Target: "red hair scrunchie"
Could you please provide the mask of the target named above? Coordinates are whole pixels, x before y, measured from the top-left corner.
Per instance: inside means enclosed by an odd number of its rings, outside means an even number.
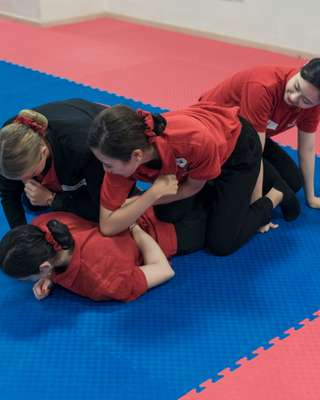
[[[62,250],[62,246],[55,240],[50,231],[46,231],[45,234],[45,240],[53,247],[54,251],[56,251],[57,252]]]
[[[153,137],[157,136],[155,132],[154,131],[154,121],[151,113],[143,110],[141,109],[137,109],[136,114],[143,119],[146,126],[145,134],[149,137]]]
[[[17,123],[19,123],[23,125],[27,126],[33,130],[34,131],[40,134],[40,136],[44,137],[45,136],[46,128],[45,128],[35,121],[23,116],[19,116],[12,122]]]

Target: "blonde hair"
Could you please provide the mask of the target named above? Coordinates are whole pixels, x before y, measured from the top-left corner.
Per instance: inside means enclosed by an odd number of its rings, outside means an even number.
[[[16,119],[10,124],[0,129],[0,174],[9,179],[18,179],[27,171],[40,162],[41,156],[41,148],[45,144],[43,140],[44,133],[48,126],[48,121],[45,116],[35,111],[26,109],[20,111]]]

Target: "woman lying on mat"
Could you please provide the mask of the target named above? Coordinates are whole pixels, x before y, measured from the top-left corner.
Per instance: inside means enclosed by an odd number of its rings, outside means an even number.
[[[23,202],[31,209],[35,210],[50,206],[54,210],[60,210],[71,211],[88,219],[98,221],[99,209],[99,191],[103,178],[103,170],[100,164],[92,154],[87,145],[87,137],[89,128],[95,116],[106,107],[79,99],[73,99],[64,101],[50,103],[37,107],[33,110],[23,110],[0,130],[0,194],[3,208],[10,226],[14,227],[26,223]]]
[[[239,106],[241,115],[249,121],[259,133],[263,147],[264,168],[273,170],[272,174],[277,174],[296,192],[300,189],[303,183],[307,202],[310,207],[320,208],[320,197],[315,196],[314,185],[315,143],[316,131],[320,118],[320,58],[315,58],[299,69],[286,66],[261,66],[237,73],[200,97],[200,101],[212,101],[221,106]],[[290,157],[271,137],[289,129],[294,126],[298,128],[298,150],[301,172]]]
[[[50,293],[52,283],[56,283],[78,294],[94,300],[108,300],[112,299],[126,301],[134,300],[149,289],[162,283],[173,277],[174,272],[166,258],[176,254],[184,254],[201,249],[204,244],[206,224],[206,214],[200,206],[193,209],[189,216],[174,225],[157,220],[152,208],[148,209],[134,225],[120,234],[111,238],[102,236],[97,225],[70,213],[56,212],[44,214],[34,220],[32,224],[18,226],[7,233],[0,242],[0,265],[6,274],[19,279],[38,280],[33,289],[35,296],[40,300]]]
[[[261,227],[270,222],[272,209],[282,201],[282,208],[287,217],[293,219],[299,214],[299,204],[282,182],[273,181],[266,196],[252,203],[252,197],[260,168],[262,149],[257,133],[247,121],[239,117],[237,107],[229,108],[216,107],[212,102],[202,102],[180,111],[167,112],[162,115],[155,115],[141,110],[135,111],[123,105],[110,107],[97,116],[89,133],[88,143],[96,157],[102,162],[106,173],[102,187],[100,201],[100,228],[103,235],[112,236],[126,229],[149,207],[154,205],[157,218],[168,222],[177,221],[189,212],[195,198],[199,193],[207,199],[212,211],[208,218],[206,246],[210,252],[221,255],[230,254],[241,246]],[[137,179],[153,183],[150,189],[122,208],[121,206]]]

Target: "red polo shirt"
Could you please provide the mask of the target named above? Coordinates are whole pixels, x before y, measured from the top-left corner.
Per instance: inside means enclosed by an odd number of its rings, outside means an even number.
[[[145,164],[140,166],[130,178],[124,177],[110,173],[106,173],[101,190],[101,205],[105,208],[111,210],[118,209],[126,199],[129,192],[137,179],[147,182],[154,182],[159,175],[170,174],[175,174],[179,182],[183,182],[188,177],[199,180],[208,180],[216,178],[221,173],[221,167],[231,154],[235,146],[241,130],[241,124],[238,117],[238,107],[226,108],[216,106],[210,102],[201,102],[186,109],[164,113],[167,124],[165,131],[154,139],[153,143],[157,150],[162,165],[160,170],[148,168]]]
[[[237,73],[200,97],[200,101],[212,101],[217,105],[230,107],[236,106],[240,107],[240,114],[250,122],[258,132],[266,132],[268,137],[281,133],[296,125],[298,129],[308,133],[312,133],[316,131],[320,118],[320,106],[313,107],[309,109],[303,109],[286,104],[284,100],[285,87],[288,80],[298,73],[299,69],[283,66],[260,66]]]
[[[147,291],[147,283],[145,275],[139,266],[143,265],[143,259],[138,247],[128,230],[112,237],[106,237],[102,236],[97,225],[70,213],[60,212],[52,212],[40,216],[33,220],[33,224],[45,230],[46,223],[51,219],[55,219],[67,225],[75,241],[75,246],[71,261],[65,272],[53,276],[54,282],[77,294],[97,301],[113,299],[124,301],[132,301]],[[177,246],[174,226],[157,220],[151,207],[139,220],[139,225],[157,241],[168,258],[176,253]]]

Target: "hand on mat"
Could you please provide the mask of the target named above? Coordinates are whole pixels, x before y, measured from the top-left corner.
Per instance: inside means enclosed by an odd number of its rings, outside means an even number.
[[[36,298],[36,299],[41,300],[48,296],[50,294],[52,286],[52,282],[50,279],[47,278],[41,279],[33,285],[33,292]]]
[[[151,188],[152,190],[157,192],[161,197],[164,196],[174,195],[177,194],[178,190],[178,181],[175,175],[171,174],[165,174],[167,175],[162,175],[157,178],[154,182]]]
[[[52,198],[52,192],[51,192],[45,187],[40,183],[33,179],[29,179],[29,180],[25,182],[25,187],[24,189],[25,193],[29,200],[32,205],[39,206],[44,206],[48,205],[48,201]]]
[[[275,229],[279,227],[279,224],[275,224],[271,222],[267,224],[258,228],[258,232],[263,233],[265,233],[272,229]]]
[[[320,208],[320,197],[313,196],[312,198],[308,198],[307,202],[309,207],[314,208]]]

